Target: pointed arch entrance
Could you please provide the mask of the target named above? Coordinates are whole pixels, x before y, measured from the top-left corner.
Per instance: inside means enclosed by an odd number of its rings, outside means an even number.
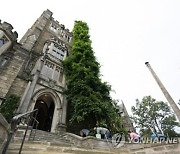
[[[52,99],[51,95],[47,94],[44,94],[39,97],[38,98],[35,105],[34,109],[38,109],[37,119],[39,122],[38,129],[41,130],[50,132],[51,130],[52,121],[54,113],[54,110],[55,106],[53,98]]]

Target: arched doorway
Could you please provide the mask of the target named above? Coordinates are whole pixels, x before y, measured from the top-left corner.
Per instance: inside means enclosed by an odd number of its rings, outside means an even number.
[[[44,94],[42,95],[37,99],[34,109],[38,109],[37,119],[39,123],[38,128],[40,130],[46,131],[50,132],[51,130],[52,121],[54,112],[54,108],[55,108],[54,102],[52,98],[49,94]]]

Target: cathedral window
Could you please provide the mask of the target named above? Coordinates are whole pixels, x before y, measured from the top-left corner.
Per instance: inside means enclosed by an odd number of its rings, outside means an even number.
[[[56,58],[60,60],[64,60],[65,55],[65,51],[60,47],[56,45],[54,45],[52,52],[49,53],[54,56]]]
[[[70,37],[68,35],[67,39],[69,43],[70,41]]]
[[[58,66],[57,66],[51,62],[47,60],[46,60],[42,69],[41,74],[53,80],[60,82],[62,82],[63,74],[62,68]]]
[[[50,30],[56,33],[57,32],[57,28],[52,24],[50,26]]]
[[[45,61],[44,65],[42,69],[42,74],[47,77],[49,78],[53,78],[52,77],[54,66],[54,64],[48,61]]]
[[[0,57],[0,68],[3,68],[7,63],[9,59],[8,57]]]
[[[54,73],[53,79],[57,81],[58,81],[60,74],[60,67],[56,66]]]
[[[0,38],[0,47],[1,47],[9,40],[5,37],[7,36],[2,36],[2,38]]]
[[[2,39],[0,39],[0,46],[1,48],[4,44],[4,40]]]
[[[61,68],[60,71],[59,80],[62,84],[63,78],[63,69]]]
[[[58,40],[56,42],[53,40],[54,41],[45,44],[43,49],[43,53],[46,54],[50,55],[57,59],[61,61],[65,59],[66,53],[66,48],[64,47],[64,43],[60,42],[61,41],[57,42]]]

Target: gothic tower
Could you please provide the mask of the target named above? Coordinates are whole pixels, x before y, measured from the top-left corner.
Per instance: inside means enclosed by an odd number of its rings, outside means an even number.
[[[21,101],[16,113],[24,113],[28,111],[31,111],[37,108],[38,112],[37,120],[39,121],[38,129],[51,132],[56,132],[60,130],[65,130],[66,124],[66,116],[67,104],[65,96],[64,97],[63,92],[66,87],[65,77],[63,73],[63,69],[62,62],[69,54],[71,47],[72,33],[61,24],[52,17],[52,12],[46,9],[42,14],[25,34],[22,38],[19,43],[16,42],[17,37],[16,33],[11,32],[10,36],[14,36],[13,38],[9,38],[5,30],[1,30],[0,26],[0,58],[6,55],[12,55],[7,66],[1,62],[0,66],[9,67],[9,71],[6,67],[7,76],[4,72],[2,78],[6,80],[12,79],[6,83],[8,84],[2,87],[6,90],[0,91],[0,96],[2,101],[8,94],[14,93],[21,96]],[[0,80],[0,82],[5,83],[4,81]],[[13,46],[13,42],[17,43]],[[0,74],[1,72],[4,70],[0,70]],[[10,75],[11,72],[14,75]],[[11,26],[9,29],[12,30]],[[11,52],[13,54],[8,54]]]

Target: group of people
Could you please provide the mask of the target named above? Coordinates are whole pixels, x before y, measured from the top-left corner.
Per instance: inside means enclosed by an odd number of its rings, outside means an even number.
[[[96,135],[95,136],[100,139],[105,139],[109,140],[110,138],[110,132],[107,128],[103,127],[94,127],[94,129],[93,129],[96,133]],[[140,135],[137,134],[137,133],[130,131],[128,131],[128,133],[129,137],[132,142],[136,142],[140,141]],[[80,132],[80,136],[85,137],[89,135],[90,131],[91,130],[86,129],[82,129]]]
[[[103,127],[94,127],[94,130],[97,132],[96,137],[102,139],[109,139],[110,137],[110,132],[107,128]]]
[[[93,129],[96,133],[96,137],[100,139],[109,139],[110,137],[110,132],[107,128],[103,127],[94,127],[94,129]],[[80,136],[85,137],[89,135],[90,131],[87,129],[82,129],[80,132]]]

